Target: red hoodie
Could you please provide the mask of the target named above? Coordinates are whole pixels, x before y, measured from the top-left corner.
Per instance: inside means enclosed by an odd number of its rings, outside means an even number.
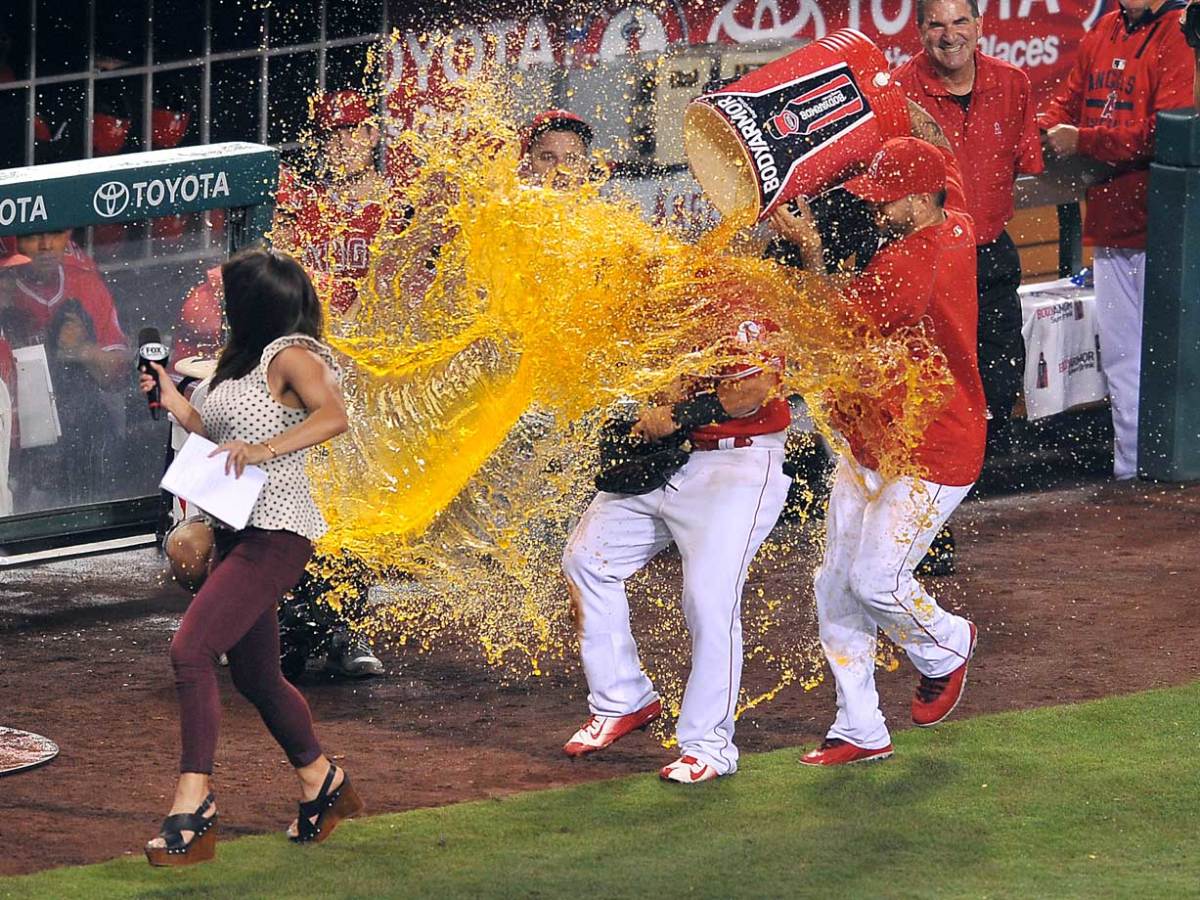
[[[1167,0],[1155,13],[1147,12],[1132,25],[1122,8],[1105,15],[1083,39],[1072,70],[1052,100],[1038,115],[1038,125],[1045,130],[1060,123],[1079,126],[1078,154],[1114,165],[1114,177],[1088,188],[1084,243],[1091,245],[1139,249],[1146,245],[1147,211],[1146,199],[1153,146],[1156,112],[1192,106],[1193,55],[1178,26],[1179,11],[1186,7],[1184,0]]]

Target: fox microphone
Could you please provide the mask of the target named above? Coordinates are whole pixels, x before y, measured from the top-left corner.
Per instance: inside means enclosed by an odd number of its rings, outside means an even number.
[[[168,360],[168,351],[161,341],[160,333],[157,328],[148,327],[139,330],[138,341],[139,346],[137,367],[138,371],[149,374],[158,380],[158,376],[149,363],[157,363],[165,368]],[[155,387],[147,394],[147,400],[152,418],[156,420],[160,418],[161,402],[161,387],[156,383]]]

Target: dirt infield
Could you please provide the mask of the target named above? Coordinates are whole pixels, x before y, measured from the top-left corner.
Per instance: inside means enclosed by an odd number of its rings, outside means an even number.
[[[950,607],[968,613],[981,627],[980,651],[959,716],[1069,702],[1200,679],[1193,600],[1200,588],[1200,555],[1194,549],[1200,525],[1200,487],[1093,484],[1035,494],[998,497],[966,504],[955,516],[960,573],[935,582],[935,592]],[[168,807],[177,750],[175,706],[165,647],[186,597],[166,586],[119,606],[91,608],[84,596],[71,613],[25,618],[0,608],[0,724],[44,733],[62,746],[60,758],[40,770],[0,779],[0,875],[137,854]],[[304,686],[325,744],[351,771],[373,812],[399,811],[656,769],[672,756],[646,734],[633,735],[601,757],[573,764],[559,748],[585,714],[584,690],[578,678],[553,677],[507,685],[464,653],[388,656],[389,677],[359,685],[311,679]],[[293,782],[288,767],[249,706],[235,696],[224,675],[225,715],[215,779],[225,836],[282,829],[293,812]],[[796,687],[740,720],[739,745],[749,753],[818,740],[832,715],[832,689],[828,681],[809,694]],[[129,572],[104,572],[39,588],[33,575],[0,571],[0,602],[22,582],[59,599],[75,593],[128,591]],[[878,677],[884,707],[894,729],[904,728],[913,670],[906,665]],[[799,562],[770,579],[807,579],[806,567]]]

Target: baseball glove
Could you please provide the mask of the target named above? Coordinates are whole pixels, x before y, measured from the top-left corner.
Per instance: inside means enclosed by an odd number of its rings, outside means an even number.
[[[631,434],[635,419],[611,419],[602,428],[600,434],[600,471],[594,481],[599,491],[628,494],[645,494],[664,486],[688,459],[688,451],[682,448],[687,438],[686,429],[680,429],[658,441],[650,442]]]

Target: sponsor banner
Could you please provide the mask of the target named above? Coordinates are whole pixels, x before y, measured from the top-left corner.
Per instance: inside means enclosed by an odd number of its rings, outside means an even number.
[[[921,50],[916,21],[916,0],[729,0],[697,4],[688,20],[691,42],[744,44],[753,41],[819,37],[845,26],[862,32],[882,49],[894,68]],[[1048,99],[1071,65],[1079,40],[1105,8],[1105,0],[979,0],[983,23],[982,50],[1024,69],[1030,77],[1038,104]]]
[[[392,113],[404,117],[425,103],[434,108],[447,104],[446,91],[489,64],[498,63],[522,71],[549,66],[570,67],[646,53],[656,53],[683,45],[728,44],[815,40],[845,26],[861,31],[883,50],[893,68],[920,50],[913,0],[642,0],[562,5],[568,12],[526,13],[518,2],[500,0],[490,6],[489,20],[461,20],[439,31],[416,17],[408,28],[400,27],[386,63]],[[1027,71],[1039,105],[1047,99],[1068,70],[1080,39],[1112,0],[978,0],[985,23],[981,49]]]
[[[21,235],[103,223],[117,223],[169,216],[220,208],[237,208],[272,203],[278,175],[278,152],[272,148],[247,144],[217,144],[199,148],[161,151],[7,170],[0,176],[0,235]]]

